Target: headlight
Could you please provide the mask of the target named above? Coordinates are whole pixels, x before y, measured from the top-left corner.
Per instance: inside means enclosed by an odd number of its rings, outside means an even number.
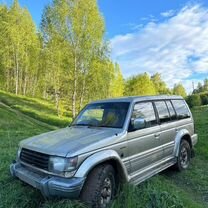
[[[18,161],[20,157],[21,149],[23,148],[19,147],[17,153],[16,157],[16,161]]]
[[[61,157],[51,156],[49,160],[49,171],[55,173],[60,174],[64,174],[65,176],[65,172],[70,172],[75,170],[77,166],[78,157],[69,158],[65,158]]]

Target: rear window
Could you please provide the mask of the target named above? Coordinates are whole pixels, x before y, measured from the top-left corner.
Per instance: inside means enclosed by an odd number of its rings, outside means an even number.
[[[190,117],[190,113],[186,105],[184,100],[172,100],[173,105],[176,111],[177,117],[179,119],[189,118]]]
[[[165,102],[163,101],[156,101],[155,104],[158,114],[160,121],[160,123],[162,123],[170,121],[169,111],[168,110]]]

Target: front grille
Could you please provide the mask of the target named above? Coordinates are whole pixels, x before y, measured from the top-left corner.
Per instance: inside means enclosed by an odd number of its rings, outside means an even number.
[[[20,155],[20,160],[23,162],[36,167],[41,169],[48,170],[49,156],[49,155],[38,152],[31,150],[23,148],[22,149]]]

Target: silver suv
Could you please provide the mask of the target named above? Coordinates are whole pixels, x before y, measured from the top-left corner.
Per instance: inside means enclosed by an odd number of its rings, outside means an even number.
[[[133,184],[138,184],[161,171],[173,165],[180,171],[188,168],[193,151],[193,147],[197,142],[197,136],[194,131],[194,122],[190,111],[186,103],[182,97],[178,96],[147,96],[145,97],[127,97],[97,101],[89,104],[83,109],[69,127],[46,133],[21,141],[20,143],[16,161],[10,167],[11,174],[23,181],[40,190],[43,195],[47,197],[59,196],[58,197],[79,198],[88,204],[93,207],[105,207],[111,202],[115,195],[118,185],[124,182],[129,182]]]

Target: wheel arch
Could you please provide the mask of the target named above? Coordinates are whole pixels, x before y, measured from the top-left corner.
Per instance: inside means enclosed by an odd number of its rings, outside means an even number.
[[[75,175],[75,177],[84,177],[86,178],[91,171],[96,167],[99,165],[106,164],[111,164],[115,170],[118,175],[120,181],[123,182],[127,182],[128,180],[128,175],[125,167],[119,156],[116,151],[112,150],[104,150],[99,152],[98,152],[90,156],[86,159],[84,161],[80,166],[77,171]]]
[[[191,137],[187,129],[184,129],[180,130],[177,134],[175,139],[174,154],[177,158],[179,154],[179,150],[180,146],[182,140],[186,140],[189,144],[191,149],[192,149],[192,145],[193,147]]]

